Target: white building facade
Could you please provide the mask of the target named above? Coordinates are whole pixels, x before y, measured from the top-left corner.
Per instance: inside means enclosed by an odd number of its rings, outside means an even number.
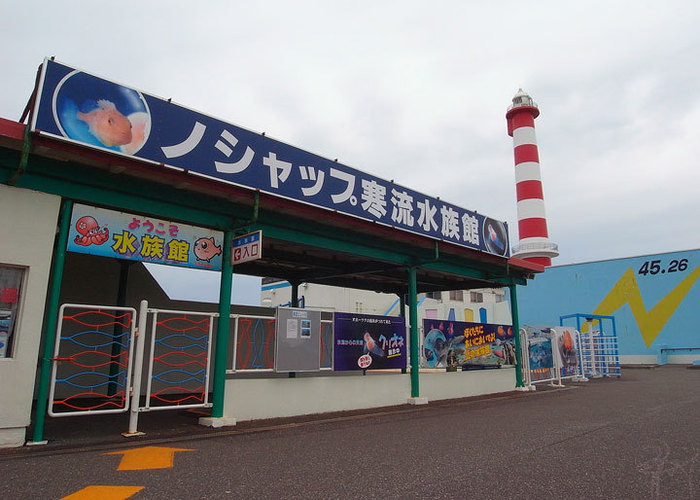
[[[418,295],[418,316],[419,322],[426,319],[461,321],[500,324],[512,324],[511,312],[507,289],[491,289],[459,290],[423,293]],[[302,283],[298,289],[299,305],[308,308],[330,311],[340,311],[376,315],[401,316],[401,302],[398,295],[347,288],[342,288],[316,284]],[[266,279],[262,283],[261,304],[266,307],[292,305],[292,286],[286,281]]]

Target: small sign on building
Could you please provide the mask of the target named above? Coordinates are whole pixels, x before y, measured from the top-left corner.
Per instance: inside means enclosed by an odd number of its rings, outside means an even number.
[[[232,242],[233,251],[232,252],[232,261],[233,265],[239,264],[250,261],[256,260],[262,258],[262,229],[254,232],[234,238]]]

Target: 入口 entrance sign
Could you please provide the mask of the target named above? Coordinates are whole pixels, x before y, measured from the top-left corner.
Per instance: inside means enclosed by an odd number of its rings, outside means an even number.
[[[43,64],[31,128],[33,132],[126,156],[166,168],[171,168],[209,179],[259,191],[491,254],[509,257],[508,231],[505,223],[418,192],[270,138],[265,135],[238,127],[173,103],[109,81],[48,59]]]
[[[262,229],[233,239],[232,242],[232,262],[234,265],[256,260],[262,258]]]

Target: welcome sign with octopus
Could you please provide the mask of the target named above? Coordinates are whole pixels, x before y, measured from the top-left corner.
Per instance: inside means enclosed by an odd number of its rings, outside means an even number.
[[[73,208],[69,238],[67,246],[67,251],[96,255],[100,256],[210,270],[220,270],[222,265],[223,242],[223,233],[151,217],[119,212],[75,203]]]

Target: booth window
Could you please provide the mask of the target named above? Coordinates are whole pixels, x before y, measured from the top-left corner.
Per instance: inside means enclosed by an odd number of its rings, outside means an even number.
[[[24,277],[25,269],[11,266],[0,265],[0,358],[12,357],[14,338],[16,336],[17,322],[21,292],[21,288]]]

